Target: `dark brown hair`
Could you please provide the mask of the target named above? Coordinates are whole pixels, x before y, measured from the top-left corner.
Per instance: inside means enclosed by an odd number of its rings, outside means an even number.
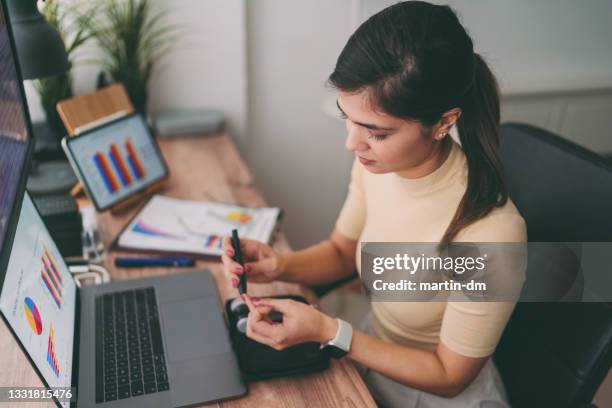
[[[374,15],[362,24],[350,38],[339,56],[334,72],[329,77],[330,84],[337,89],[348,92],[367,91],[372,105],[393,116],[419,122],[427,128],[437,124],[444,113],[455,107],[461,108],[462,113],[457,122],[460,141],[466,156],[468,168],[467,189],[440,243],[441,248],[447,246],[462,229],[490,213],[494,208],[505,204],[508,196],[497,151],[499,143],[499,94],[496,79],[481,56],[474,53],[472,40],[450,7],[434,5],[420,1],[406,1],[389,7]]]

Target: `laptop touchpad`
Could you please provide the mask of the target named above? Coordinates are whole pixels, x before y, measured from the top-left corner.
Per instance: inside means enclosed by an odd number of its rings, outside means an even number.
[[[164,327],[163,331],[168,361],[174,362],[201,357],[207,355],[231,352],[227,331],[216,297],[195,298],[172,303],[162,303],[161,308],[162,323]]]

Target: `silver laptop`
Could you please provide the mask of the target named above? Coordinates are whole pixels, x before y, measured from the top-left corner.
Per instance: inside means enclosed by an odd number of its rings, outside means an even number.
[[[248,392],[242,379],[223,316],[215,283],[209,272],[205,270],[160,277],[113,282],[105,285],[77,286],[27,192],[22,204],[0,296],[0,308],[5,319],[48,387],[75,387],[78,407],[179,407],[239,396]],[[69,402],[57,401],[58,405],[69,406]]]

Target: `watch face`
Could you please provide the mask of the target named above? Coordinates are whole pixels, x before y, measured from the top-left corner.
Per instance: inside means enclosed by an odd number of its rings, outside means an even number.
[[[344,357],[347,353],[348,352],[336,346],[332,345],[325,345],[322,349],[325,353],[334,358],[339,358]]]

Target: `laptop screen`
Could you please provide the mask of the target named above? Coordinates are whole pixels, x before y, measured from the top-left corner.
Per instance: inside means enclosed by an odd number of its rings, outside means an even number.
[[[50,387],[71,387],[76,296],[76,285],[65,263],[27,192],[24,197],[6,273],[0,296],[0,309],[32,360]],[[69,401],[65,401],[65,406],[69,406]]]
[[[97,205],[98,209],[105,209],[120,201],[135,192],[139,191],[164,177],[167,172],[165,165],[157,148],[155,142],[140,115],[133,115],[95,129],[80,136],[68,139],[67,143],[88,191]]]

